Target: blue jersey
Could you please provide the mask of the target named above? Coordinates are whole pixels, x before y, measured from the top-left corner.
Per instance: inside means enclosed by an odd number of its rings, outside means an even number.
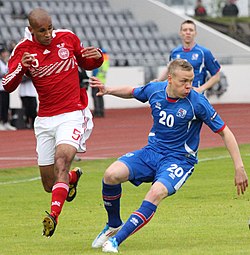
[[[205,82],[207,75],[207,70],[211,75],[211,76],[215,75],[220,69],[220,66],[217,60],[215,59],[210,50],[197,44],[192,48],[187,50],[183,48],[183,45],[179,46],[171,51],[170,56],[170,60],[173,60],[178,58],[185,59],[192,65],[194,69],[194,73],[195,77],[194,78],[193,85],[194,87],[198,87],[205,83]]]
[[[135,88],[132,95],[138,100],[142,102],[149,102],[153,119],[153,125],[152,129],[154,133],[154,138],[148,140],[148,145],[158,152],[163,154],[174,153],[181,154],[197,161],[197,154],[200,138],[200,132],[203,122],[214,132],[218,132],[224,129],[225,124],[215,110],[204,96],[193,90],[190,91],[189,95],[185,98],[174,99],[168,98],[166,90],[168,83],[167,81],[163,82],[153,82],[141,87]]]

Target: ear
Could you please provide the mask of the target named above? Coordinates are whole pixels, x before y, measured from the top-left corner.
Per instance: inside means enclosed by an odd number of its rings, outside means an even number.
[[[33,35],[33,30],[31,26],[28,26],[28,28],[31,34]]]
[[[172,76],[169,74],[167,78],[169,84],[173,83],[172,82]]]

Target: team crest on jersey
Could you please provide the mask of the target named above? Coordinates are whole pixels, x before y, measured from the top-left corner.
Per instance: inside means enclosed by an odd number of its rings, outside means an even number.
[[[68,59],[69,57],[69,50],[66,48],[60,48],[58,51],[58,56],[62,59]]]
[[[196,53],[195,52],[192,56],[192,60],[197,60],[199,55]]]
[[[176,116],[181,118],[185,118],[185,117],[187,113],[187,111],[185,109],[181,108],[180,108],[177,113]]]

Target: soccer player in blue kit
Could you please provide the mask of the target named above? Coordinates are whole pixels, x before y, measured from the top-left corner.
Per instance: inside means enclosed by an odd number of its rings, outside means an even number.
[[[102,231],[92,243],[92,248],[102,248],[103,252],[117,253],[119,245],[128,237],[133,234],[149,222],[156,212],[157,207],[163,199],[176,193],[190,176],[194,169],[194,165],[198,162],[197,154],[200,136],[200,132],[203,122],[214,132],[219,134],[223,140],[230,154],[234,164],[235,172],[235,183],[238,195],[243,194],[248,186],[248,179],[236,140],[233,134],[205,97],[191,88],[194,77],[193,67],[188,61],[181,59],[177,59],[169,62],[167,81],[159,82],[152,82],[144,86],[134,88],[129,86],[116,88],[104,86],[97,78],[93,77],[90,80],[91,87],[99,87],[98,95],[104,95],[108,94],[123,98],[134,98],[142,102],[149,102],[152,112],[153,120],[155,128],[155,137],[142,149],[125,154],[107,168],[105,172],[102,184],[102,192],[104,205],[108,215],[108,223]],[[120,199],[122,191],[121,183],[128,181],[137,186],[144,182],[152,182],[152,186],[146,195],[139,209],[132,213],[124,225],[120,216]]]
[[[191,63],[194,69],[194,75],[193,85],[199,93],[204,93],[208,89],[212,87],[220,81],[220,66],[217,60],[212,54],[210,50],[200,45],[195,42],[195,38],[197,34],[196,25],[192,20],[185,20],[181,25],[179,33],[182,41],[182,44],[171,50],[169,59],[170,61],[174,59],[180,58],[185,59]],[[167,79],[167,70],[164,70],[162,74],[159,76],[158,81],[162,81]],[[211,76],[208,80],[207,78],[207,72],[209,72]]]

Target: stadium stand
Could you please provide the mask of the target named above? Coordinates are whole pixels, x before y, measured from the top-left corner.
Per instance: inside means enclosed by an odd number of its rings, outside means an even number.
[[[86,47],[92,45],[104,48],[109,52],[111,61],[111,66],[118,66],[155,65],[166,64],[168,58],[169,50],[180,43],[177,34],[170,37],[164,37],[159,31],[157,27],[153,22],[139,23],[129,10],[114,11],[107,0],[68,0],[58,1],[52,0],[48,1],[36,0],[29,1],[17,0],[12,0],[8,1],[3,1],[3,6],[0,7],[0,31],[1,39],[0,44],[8,44],[12,40],[18,41],[23,37],[24,29],[27,24],[27,15],[34,7],[41,7],[47,9],[52,17],[54,28],[66,28],[75,32]]]

